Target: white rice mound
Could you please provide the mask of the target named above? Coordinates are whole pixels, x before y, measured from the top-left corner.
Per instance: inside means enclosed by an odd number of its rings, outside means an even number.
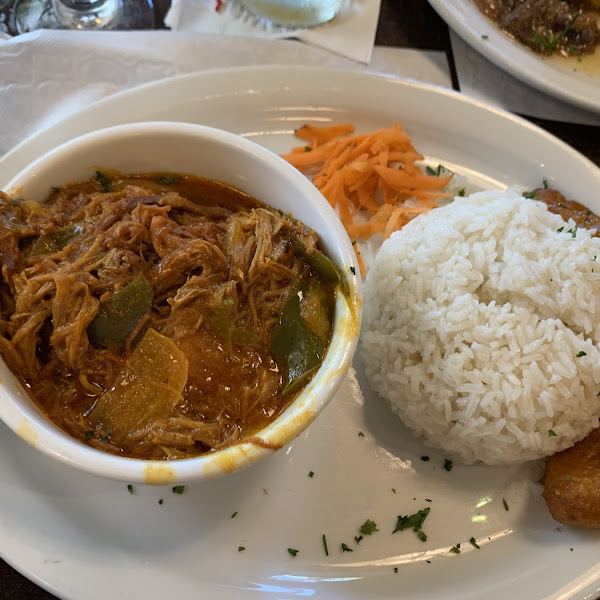
[[[362,353],[370,383],[411,430],[424,437],[427,444],[443,450],[465,463],[512,464],[542,458],[573,445],[598,425],[600,377],[600,239],[549,212],[543,203],[523,198],[516,190],[479,192],[417,217],[383,244],[365,278]]]

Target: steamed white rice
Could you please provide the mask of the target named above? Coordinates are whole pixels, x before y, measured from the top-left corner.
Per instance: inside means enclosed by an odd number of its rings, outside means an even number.
[[[440,448],[467,463],[510,464],[544,457],[572,445],[598,426],[600,374],[600,239],[547,211],[546,206],[510,190],[506,192],[480,192],[418,217],[384,243],[370,268],[364,286],[364,311],[362,349],[368,380],[408,427],[424,437],[428,444]]]

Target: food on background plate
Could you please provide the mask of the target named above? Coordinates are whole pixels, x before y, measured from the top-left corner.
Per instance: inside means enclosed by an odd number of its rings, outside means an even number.
[[[479,10],[497,24],[504,31],[535,52],[544,55],[559,54],[566,57],[574,56],[578,57],[594,53],[600,42],[600,30],[597,23],[600,18],[600,1],[594,0],[472,0]]]
[[[326,126],[315,126],[307,124],[295,131],[295,136],[306,141],[307,145],[295,147],[290,153],[282,155],[285,160],[311,177],[312,181],[336,210],[354,244],[362,276],[366,274],[365,264],[361,256],[358,238],[367,239],[376,234],[381,234],[385,240],[394,231],[399,229],[417,215],[428,211],[437,206],[439,201],[450,198],[452,194],[443,190],[452,179],[452,175],[439,167],[429,172],[417,163],[425,158],[415,150],[410,139],[399,125],[366,134],[352,135],[355,127],[350,124]]]
[[[573,445],[598,426],[600,379],[600,353],[596,345],[600,339],[600,275],[595,257],[600,256],[600,240],[587,231],[548,211],[545,205],[510,190],[506,192],[481,192],[454,201],[410,222],[383,244],[365,280],[362,353],[369,382],[415,433],[423,435],[428,444],[441,448],[467,463],[510,464],[542,458]]]
[[[329,344],[336,291],[345,286],[342,273],[318,248],[317,234],[299,222],[224,184],[191,176],[167,174],[130,175],[98,172],[94,179],[55,189],[43,204],[0,196],[0,260],[2,265],[0,350],[7,364],[45,414],[62,429],[83,442],[110,453],[142,459],[178,459],[221,449],[244,439],[252,441],[252,435],[278,417],[319,368]]]

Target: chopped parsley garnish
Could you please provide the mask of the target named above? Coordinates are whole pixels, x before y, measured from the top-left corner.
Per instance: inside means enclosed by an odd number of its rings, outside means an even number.
[[[322,536],[322,540],[326,556],[329,556],[328,548],[327,543],[326,536],[324,533]]]
[[[586,352],[582,351],[581,351],[575,356],[578,358],[585,356],[586,356]]]
[[[231,517],[232,519],[235,518],[238,513],[238,511],[236,511],[231,515],[230,519]]]
[[[238,552],[244,551],[246,548],[242,546],[239,546],[238,548]]]
[[[361,540],[362,542],[363,537],[361,534],[359,537],[355,536],[354,539],[358,546],[360,543]]]
[[[292,548],[288,548],[287,550],[289,554],[293,557],[296,557],[299,551],[296,549]]]
[[[567,475],[562,478],[566,481],[570,481],[571,480],[571,476]]]
[[[398,573],[398,567],[394,567],[394,573]]]
[[[434,176],[439,177],[442,172],[442,171],[447,170],[443,165],[439,164],[438,165],[436,169],[434,169],[429,166],[426,167],[426,171],[429,175],[433,175]]]
[[[158,500],[158,504],[161,505],[163,504],[163,500],[162,498]]]
[[[51,187],[51,195],[56,195],[60,192],[60,188],[56,187]]]
[[[310,471],[308,475],[311,479],[314,476],[314,472],[312,471]]]
[[[542,184],[543,182],[543,187],[544,189],[548,189],[548,182],[546,178],[543,178]]]
[[[94,432],[93,430],[89,430],[85,432],[85,440],[86,442],[89,441],[94,434]]]
[[[465,188],[463,188],[458,191],[458,196],[460,197],[464,197],[465,195]]]
[[[421,456],[421,460],[425,462],[426,462],[430,460],[430,457],[428,456]]]
[[[537,44],[540,48],[548,54],[551,54],[556,48],[560,42],[573,26],[578,17],[582,14],[578,11],[572,18],[562,31],[561,31],[555,36],[553,31],[550,31],[547,39],[539,34],[533,35],[532,41]]]
[[[103,444],[105,444],[109,441],[109,437],[114,431],[114,430],[109,428],[108,430],[107,428],[105,435],[101,438],[100,442]]]
[[[560,227],[557,231],[557,233],[561,233],[564,229],[564,225],[563,227]]]
[[[356,270],[352,265],[350,268],[351,273],[354,275],[356,274]]]
[[[130,494],[134,494],[134,490],[132,485],[130,484],[127,485],[127,490],[128,490]]]
[[[503,504],[506,511],[509,511],[509,507],[506,500],[503,497]]]
[[[343,543],[341,543],[341,548],[342,552],[353,552],[353,549],[348,546],[347,544]]]
[[[102,191],[107,193],[111,191],[110,179],[107,177],[102,173],[100,171],[96,171],[96,176],[97,180],[101,186],[102,190]]]
[[[184,493],[185,487],[184,485],[177,485],[179,486],[175,486],[171,489],[174,494],[178,494],[180,495]]]
[[[453,466],[453,461],[449,459],[444,459],[444,469],[449,472],[450,471],[452,470]]]
[[[576,225],[573,229],[570,229],[566,232],[571,234],[573,239],[577,238],[576,237],[577,229],[578,229]]]
[[[425,498],[425,501],[430,502],[432,502],[432,500],[428,498]]]
[[[483,34],[481,37],[481,39],[485,40],[489,40],[489,36],[487,34]]]
[[[313,149],[309,146],[305,146],[304,149],[305,152],[309,152]]]
[[[181,176],[170,177],[166,176],[160,176],[156,178],[156,182],[166,185],[170,185],[174,183],[179,183],[183,180]]]
[[[556,433],[551,429],[549,430],[548,431],[548,436],[551,437],[555,437],[556,435]]]
[[[532,192],[524,194],[523,195],[524,198],[531,199],[535,199],[536,195],[536,193],[537,192],[533,191]]]
[[[424,521],[425,521],[430,511],[430,506],[420,510],[415,514],[408,516],[398,516],[396,527],[392,533],[412,528],[414,532],[416,532],[418,536],[422,541],[426,541],[427,537],[422,531]]]
[[[371,535],[374,531],[379,531],[375,522],[369,519],[367,519],[364,524],[360,527],[360,532],[365,535]]]
[[[395,495],[396,493],[396,492],[395,488],[391,488],[392,491]]]
[[[460,548],[460,544],[456,544],[458,545],[452,547],[449,551],[449,552],[457,554],[459,554],[461,553]]]
[[[364,437],[364,433],[361,431],[358,432],[358,437]]]
[[[480,547],[477,543],[475,538],[473,537],[471,537],[469,541],[475,548],[480,549]]]

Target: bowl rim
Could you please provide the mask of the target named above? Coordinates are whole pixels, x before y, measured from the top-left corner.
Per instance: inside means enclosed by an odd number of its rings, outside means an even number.
[[[284,181],[294,187],[314,208],[323,223],[323,230],[333,242],[346,271],[350,290],[348,295],[337,293],[332,336],[326,355],[321,366],[309,383],[275,420],[250,438],[223,449],[195,457],[170,461],[147,460],[113,455],[85,445],[54,425],[32,402],[17,379],[0,359],[2,378],[0,382],[0,419],[13,431],[32,446],[59,461],[95,475],[130,482],[162,485],[197,481],[214,478],[243,469],[283,448],[304,431],[330,401],[350,366],[358,341],[362,308],[361,284],[356,256],[347,233],[331,205],[305,176],[279,156],[256,143],[233,133],[207,126],[183,122],[153,121],[112,126],[76,137],[43,154],[14,176],[4,187],[8,194],[22,186],[42,168],[53,161],[60,163],[71,152],[82,145],[113,143],[121,137],[131,135],[152,136],[164,134],[195,136],[207,140],[236,147],[234,151],[251,154],[258,164],[276,169]],[[24,394],[30,405],[21,403],[18,398]],[[355,327],[347,326],[352,321]]]

